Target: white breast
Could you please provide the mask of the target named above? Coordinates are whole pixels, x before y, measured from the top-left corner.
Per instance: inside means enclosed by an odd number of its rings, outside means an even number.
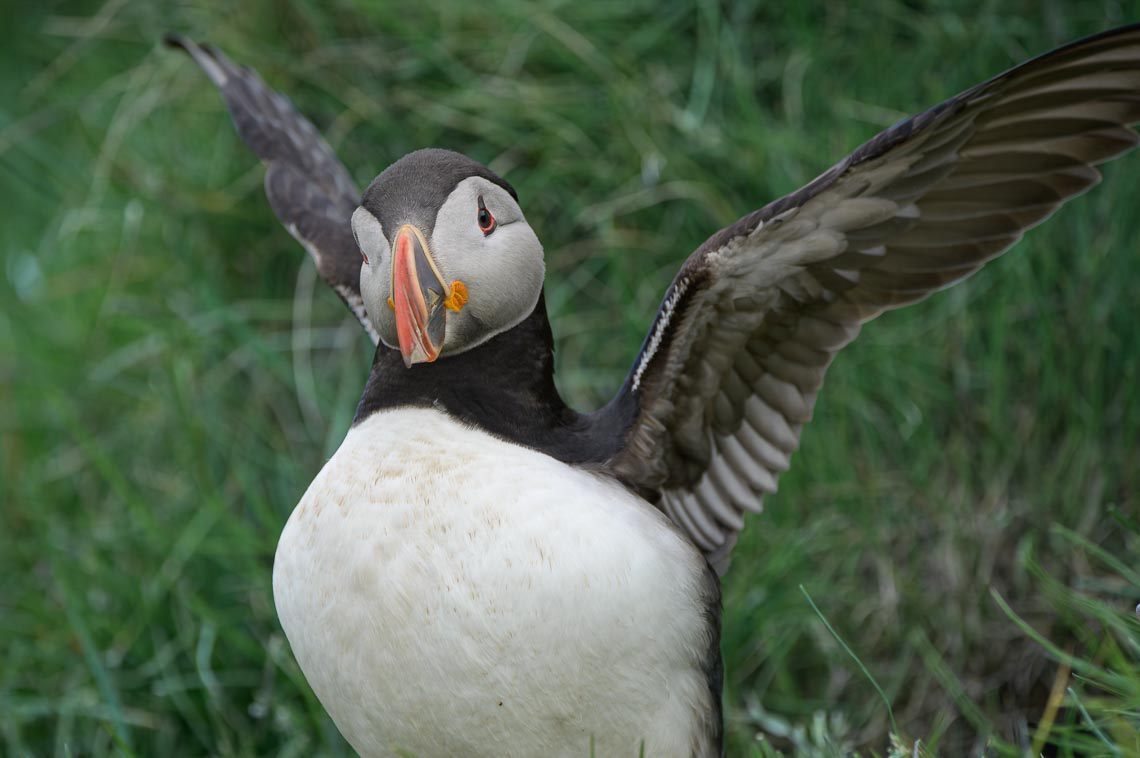
[[[376,414],[353,428],[296,507],[282,534],[276,554],[273,582],[278,614],[303,673],[345,737],[364,756],[389,755],[400,749],[419,756],[589,756],[591,741],[598,756],[636,756],[643,740],[647,757],[703,755],[710,696],[702,666],[711,640],[704,612],[704,559],[658,512],[614,482],[488,435],[430,409],[401,409]]]

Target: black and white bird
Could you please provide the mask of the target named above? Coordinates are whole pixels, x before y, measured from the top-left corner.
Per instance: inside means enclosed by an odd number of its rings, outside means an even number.
[[[343,735],[365,757],[407,751],[419,756],[586,756],[709,756],[723,752],[718,579],[748,513],[756,513],[789,464],[833,357],[871,318],[961,281],[1101,177],[1095,166],[1136,147],[1140,107],[1140,26],[1130,26],[1081,40],[1040,56],[884,131],[804,187],[715,233],[687,258],[666,294],[623,386],[607,406],[586,415],[567,406],[554,386],[551,330],[543,300],[544,252],[508,181],[463,155],[433,148],[414,152],[386,168],[362,194],[311,124],[249,69],[236,67],[217,50],[176,37],[169,42],[188,51],[220,90],[241,136],[267,164],[266,190],[274,211],[378,345],[352,427],[294,510],[280,538],[272,579],[278,615],[303,672]]]

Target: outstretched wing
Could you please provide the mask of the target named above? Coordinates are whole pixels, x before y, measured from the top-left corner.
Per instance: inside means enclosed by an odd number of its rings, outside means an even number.
[[[760,511],[763,494],[776,491],[778,474],[786,470],[835,353],[856,338],[862,324],[886,310],[915,302],[972,274],[1073,197],[1100,181],[1096,165],[1131,149],[1140,141],[1130,126],[1140,121],[1140,24],[1081,40],[1029,61],[881,133],[804,188],[746,216],[709,238],[685,263],[672,284],[622,392],[633,397],[637,410],[624,447],[610,463],[616,475],[644,492],[658,493],[661,507],[721,570],[743,524],[743,513]]]
[[[267,196],[279,220],[310,254],[322,278],[333,288],[359,320],[375,344],[379,337],[368,320],[359,288],[361,257],[351,231],[350,219],[362,196],[348,172],[310,122],[296,110],[285,97],[271,89],[249,68],[236,66],[221,52],[209,45],[199,45],[181,35],[168,35],[165,41],[168,45],[185,50],[205,72],[223,96],[239,135],[268,167],[265,182]]]

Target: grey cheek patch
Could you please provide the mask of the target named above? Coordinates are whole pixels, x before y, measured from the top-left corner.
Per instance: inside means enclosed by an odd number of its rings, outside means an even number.
[[[354,236],[361,250],[368,258],[371,263],[376,263],[383,253],[390,246],[383,232],[382,224],[364,207],[358,207],[354,212],[351,218],[351,225]]]
[[[360,291],[366,312],[381,342],[389,347],[398,346],[394,316],[387,302],[391,285],[391,266],[390,245],[385,235],[381,224],[372,213],[359,206],[350,217],[353,233],[362,252],[367,255],[369,263],[362,266],[360,277]]]

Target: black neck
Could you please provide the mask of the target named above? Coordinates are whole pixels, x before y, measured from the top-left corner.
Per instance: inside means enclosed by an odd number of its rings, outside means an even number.
[[[553,338],[542,294],[533,312],[519,325],[466,352],[406,368],[398,351],[379,343],[368,380],[354,419],[355,425],[378,411],[404,406],[441,407],[450,414],[502,438],[543,452],[568,463],[603,462],[617,450],[633,413],[580,414],[566,405],[554,384]]]

